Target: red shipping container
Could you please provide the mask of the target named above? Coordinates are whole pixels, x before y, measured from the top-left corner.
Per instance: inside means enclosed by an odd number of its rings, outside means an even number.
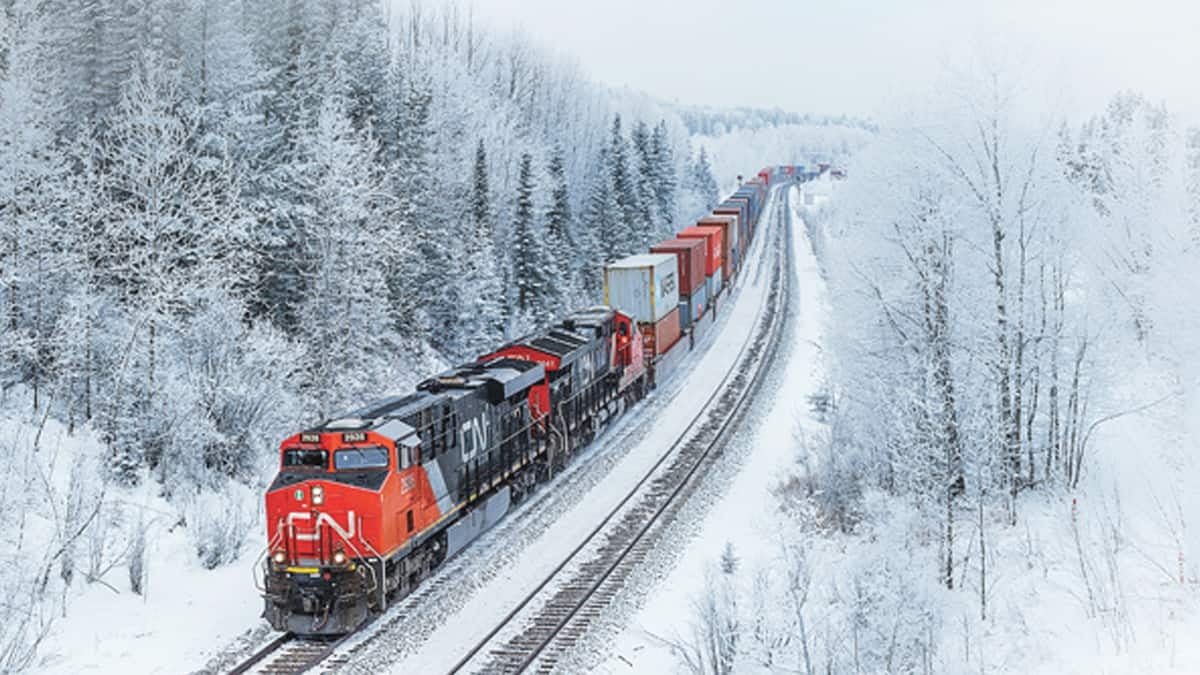
[[[677,308],[655,323],[647,323],[639,322],[638,326],[643,338],[643,345],[644,353],[647,359],[655,359],[662,356],[674,346],[681,336],[681,329],[679,309]]]
[[[680,288],[680,295],[691,295],[697,288],[705,283],[706,272],[705,267],[705,260],[707,245],[705,240],[694,239],[670,239],[651,247],[651,253],[668,254],[676,254],[677,262],[681,283]]]
[[[723,263],[725,254],[724,243],[724,228],[717,226],[693,226],[680,231],[676,236],[681,239],[700,239],[706,241],[705,276],[711,276],[719,270]]]

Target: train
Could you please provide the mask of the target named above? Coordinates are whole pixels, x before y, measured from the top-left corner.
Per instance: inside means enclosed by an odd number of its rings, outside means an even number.
[[[758,228],[770,186],[791,173],[780,167],[768,167],[741,185],[706,216],[644,252],[604,265],[605,305],[573,311],[550,326],[481,353],[477,359],[423,380],[408,394],[383,398],[324,420],[283,439],[279,447],[279,469],[265,493],[266,541],[256,580],[264,602],[264,617],[273,629],[308,636],[346,635],[417,586],[423,578],[490,528],[539,485],[549,480],[604,429],[667,377],[710,324],[737,278]]]

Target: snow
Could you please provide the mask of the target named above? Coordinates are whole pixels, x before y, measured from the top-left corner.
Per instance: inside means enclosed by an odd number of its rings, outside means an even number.
[[[48,673],[106,673],[115,671],[146,673],[179,673],[202,669],[216,646],[227,644],[259,621],[263,602],[253,590],[251,572],[254,554],[248,553],[237,561],[212,571],[203,569],[197,562],[195,552],[183,532],[177,531],[152,539],[148,553],[151,563],[149,590],[144,599],[125,590],[118,594],[96,585],[73,600],[68,617],[58,624],[37,670]]]
[[[675,658],[656,636],[670,636],[684,631],[692,598],[699,594],[707,567],[720,555],[727,542],[732,544],[745,568],[768,566],[776,550],[768,543],[778,541],[780,515],[771,488],[795,469],[795,429],[810,429],[819,424],[807,414],[809,396],[818,391],[821,379],[821,330],[826,304],[824,285],[798,212],[797,189],[793,188],[793,210],[792,247],[794,259],[790,344],[786,354],[782,384],[749,446],[753,451],[725,493],[709,511],[699,529],[700,534],[688,544],[676,566],[646,600],[643,608],[613,646],[611,660],[597,669],[601,672],[667,673],[675,670]]]
[[[211,571],[200,566],[191,533],[179,524],[179,510],[154,492],[155,486],[124,490],[110,488],[93,526],[104,521],[106,573],[90,584],[85,578],[89,555],[96,546],[89,532],[75,544],[76,573],[62,601],[49,603],[54,606],[49,629],[31,669],[46,673],[103,673],[119,668],[127,672],[174,673],[202,668],[214,644],[222,644],[258,620],[262,601],[251,591],[252,544],[242,547],[246,552],[237,561]],[[26,455],[27,464],[8,476],[29,470],[46,478],[45,482],[22,495],[29,512],[22,552],[36,562],[60,547],[54,531],[62,506],[44,498],[44,490],[62,501],[71,490],[91,490],[71,483],[72,467],[104,453],[104,445],[86,428],[70,434],[63,424],[46,419],[35,451]],[[145,527],[147,574],[143,596],[130,591],[128,564],[123,560],[130,530]],[[20,451],[30,449],[40,421],[9,411],[0,416],[0,436]],[[52,564],[48,594],[62,594],[57,565]],[[248,489],[231,492],[231,499],[257,499],[257,495]],[[189,509],[189,515],[198,519],[208,515],[204,508]]]

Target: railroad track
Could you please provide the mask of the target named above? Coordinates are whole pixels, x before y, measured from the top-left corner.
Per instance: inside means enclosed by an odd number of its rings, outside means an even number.
[[[776,260],[766,302],[756,320],[760,328],[741,349],[731,369],[673,446],[573,552],[546,576],[543,581],[456,663],[451,672],[519,673],[527,671],[552,672],[621,589],[625,579],[655,545],[654,526],[667,522],[693,486],[699,469],[722,447],[762,380],[778,344],[785,314],[778,306],[788,297],[787,245],[776,245]],[[773,234],[778,243],[783,240],[789,215],[780,214],[782,222]],[[787,197],[771,201],[779,211],[786,211]],[[540,605],[536,600],[548,595]]]
[[[262,647],[229,671],[230,675],[241,675],[245,673],[261,673],[273,675],[291,675],[305,672],[326,660],[349,636],[330,639],[307,638],[285,632]]]

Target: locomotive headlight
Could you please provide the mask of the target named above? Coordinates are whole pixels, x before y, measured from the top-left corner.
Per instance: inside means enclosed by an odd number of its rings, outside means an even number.
[[[312,487],[311,492],[312,503],[315,505],[322,505],[324,501],[324,491],[322,485],[316,485]]]
[[[333,553],[332,560],[335,565],[344,565],[347,561],[347,557],[344,551],[338,550]]]
[[[273,561],[277,564],[281,565],[286,562],[286,554],[283,550],[279,550],[274,553],[272,557]]]

